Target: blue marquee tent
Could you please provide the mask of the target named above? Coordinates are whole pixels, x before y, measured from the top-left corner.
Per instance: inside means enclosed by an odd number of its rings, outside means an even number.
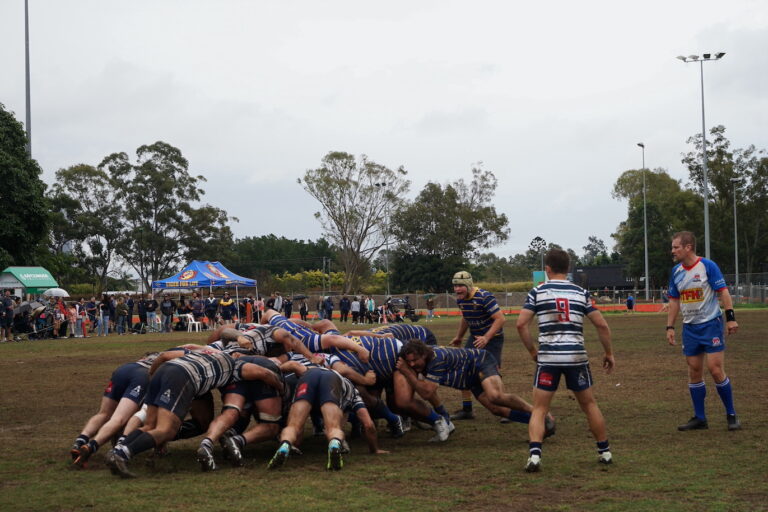
[[[230,271],[221,263],[217,261],[215,262],[194,260],[176,274],[168,278],[151,282],[152,289],[202,288],[223,287],[237,287],[241,286],[250,287],[257,287],[256,280],[247,278],[237,275]]]

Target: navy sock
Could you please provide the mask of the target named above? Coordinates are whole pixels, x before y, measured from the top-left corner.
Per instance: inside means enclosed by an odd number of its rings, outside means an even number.
[[[598,453],[601,454],[605,452],[610,451],[609,440],[604,440],[606,441],[601,441],[596,443]]]
[[[125,447],[128,449],[131,455],[135,455],[154,448],[156,445],[154,438],[149,434],[138,430],[139,434],[132,440],[126,439]]]
[[[467,412],[472,412],[473,407],[471,398],[470,400],[463,400],[462,403],[462,409]]]
[[[250,416],[240,416],[233,427],[236,433],[241,434],[245,431],[250,421]]]
[[[78,446],[79,447],[83,445],[88,443],[90,439],[88,435],[80,434],[75,440],[74,444]]]
[[[175,440],[182,439],[186,439],[198,436],[206,432],[196,420],[192,419],[183,422],[176,436]]]
[[[440,405],[436,407],[435,406],[434,410],[436,413],[442,416],[448,421],[450,420],[450,413],[445,409],[444,405]]]
[[[91,454],[95,453],[99,448],[99,443],[94,440],[90,440],[88,443]]]
[[[536,455],[541,456],[542,454],[542,443],[540,442],[529,442],[529,454],[532,455]]]
[[[426,419],[428,423],[433,424],[441,418],[441,416],[437,414],[433,409],[429,414]]]
[[[689,389],[694,409],[695,416],[702,420],[706,420],[705,408],[706,386],[704,381],[697,383],[689,383]]]
[[[736,415],[733,400],[732,389],[730,380],[727,376],[724,381],[716,384],[716,389],[725,408],[728,415]]]
[[[390,409],[386,405],[382,400],[378,400],[371,412],[374,418],[381,418],[386,419],[387,422],[391,424],[397,422],[398,416],[392,413]]]
[[[121,444],[126,445],[127,445],[132,442],[139,436],[143,433],[141,430],[135,430],[126,436]]]
[[[521,423],[528,424],[531,416],[531,414],[523,411],[511,410],[507,418],[512,421]]]

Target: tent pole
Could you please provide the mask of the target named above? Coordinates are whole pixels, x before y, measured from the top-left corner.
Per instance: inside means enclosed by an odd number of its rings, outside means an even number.
[[[235,286],[236,292],[236,310],[237,314],[238,322],[241,322],[239,306],[240,306],[239,296],[238,287],[237,285]]]

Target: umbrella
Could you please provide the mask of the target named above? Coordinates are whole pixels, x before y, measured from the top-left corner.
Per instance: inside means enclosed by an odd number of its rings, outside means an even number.
[[[306,295],[295,295],[292,300],[302,300],[308,298]]]
[[[428,293],[423,295],[423,298],[427,299],[437,296],[433,293]]]
[[[24,301],[19,306],[14,309],[14,315],[20,315],[26,312],[31,312],[36,310],[39,308],[44,308],[44,305],[38,302],[34,301]]]
[[[46,290],[42,295],[46,297],[68,297],[70,296],[67,291],[61,288],[53,288]]]

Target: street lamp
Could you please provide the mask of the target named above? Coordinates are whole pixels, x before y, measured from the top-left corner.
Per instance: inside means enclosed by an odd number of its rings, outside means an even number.
[[[31,108],[30,85],[30,69],[29,46],[29,29],[28,0],[25,0],[25,59],[26,81],[26,126],[25,126],[27,137],[26,152],[31,159]]]
[[[702,118],[702,155],[703,177],[704,205],[705,252],[705,257],[710,260],[710,245],[709,222],[708,199],[708,176],[706,146],[706,138],[705,115],[704,98],[703,61],[714,61],[719,60],[725,55],[725,51],[714,54],[706,53],[699,57],[698,55],[682,56],[676,58],[685,63],[700,62],[701,90]]]
[[[648,247],[647,224],[646,197],[646,189],[645,156],[645,144],[641,142],[636,144],[642,149],[642,159],[643,205],[644,233],[644,253],[645,275],[645,298],[647,302],[649,299],[649,268]]]
[[[386,293],[389,298],[390,295],[390,281],[389,262],[388,258],[389,252],[389,220],[390,216],[389,207],[389,202],[387,202],[385,206],[386,210],[385,231],[385,251],[386,280]],[[387,182],[381,182],[379,183],[373,183],[377,188],[381,188],[386,193]]]
[[[734,240],[735,262],[735,283],[734,296],[738,298],[739,292],[739,278],[738,255],[737,219],[736,192],[737,184],[741,182],[743,178],[737,178],[735,177],[730,180],[733,184],[733,206],[734,228]]]

